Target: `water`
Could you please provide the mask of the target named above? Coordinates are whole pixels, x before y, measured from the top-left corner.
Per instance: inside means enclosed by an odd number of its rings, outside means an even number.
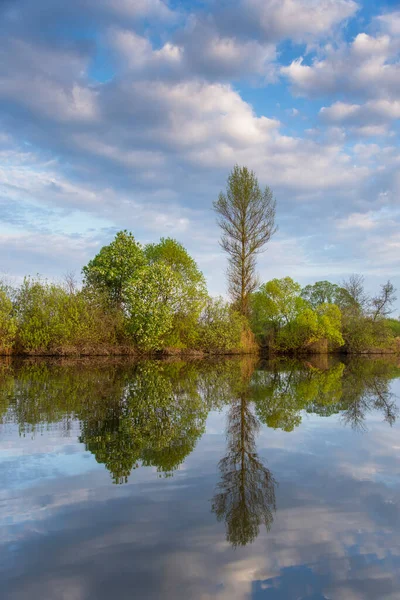
[[[397,400],[400,396],[400,367],[393,361],[359,359],[345,365],[337,359],[318,358],[305,363],[293,361],[258,362],[250,358],[208,362],[104,361],[0,363],[0,597],[9,600],[197,599],[338,600],[400,599],[400,445]]]

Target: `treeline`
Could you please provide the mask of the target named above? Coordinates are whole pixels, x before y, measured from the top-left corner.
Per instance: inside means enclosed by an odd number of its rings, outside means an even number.
[[[340,349],[350,352],[396,350],[396,337],[400,335],[400,321],[388,318],[395,300],[395,290],[389,281],[375,297],[369,298],[365,292],[362,277],[352,276],[340,286],[324,281],[303,288],[289,277],[272,280],[262,285],[246,299],[246,314],[242,314],[236,303],[213,298],[208,295],[205,280],[196,263],[181,244],[171,238],[163,239],[158,243],[141,246],[128,231],[118,233],[113,241],[102,249],[82,270],[83,284],[79,287],[70,275],[61,285],[38,278],[27,277],[19,287],[0,284],[0,344],[2,353],[65,354],[141,353],[166,350],[171,352],[188,351],[211,353],[254,352],[261,346],[277,353],[334,351]]]
[[[276,202],[269,187],[261,190],[254,172],[236,165],[228,178],[226,194],[221,193],[214,206],[222,233],[220,244],[228,256],[228,285],[231,302],[209,297],[204,277],[194,260],[180,243],[170,238],[162,238],[159,243],[141,246],[128,231],[122,231],[83,268],[83,285],[79,287],[71,276],[61,285],[28,276],[17,289],[0,282],[0,353],[76,353],[81,354],[150,352],[163,350],[213,353],[254,352],[261,345],[274,352],[326,352],[341,349],[349,352],[394,351],[399,350],[400,321],[389,318],[396,298],[393,286],[389,280],[375,297],[367,297],[362,276],[352,276],[340,286],[323,280],[303,288],[290,278],[275,279],[259,286],[256,273],[256,256],[263,251],[276,230],[275,221]]]
[[[88,354],[150,352],[166,349],[203,351],[209,353],[254,351],[256,345],[247,320],[222,299],[213,299],[208,295],[205,280],[197,265],[181,244],[172,239],[163,239],[157,244],[140,245],[128,231],[118,232],[112,243],[104,247],[83,269],[83,284],[79,287],[70,275],[61,285],[39,278],[26,277],[20,287],[13,287],[3,282],[0,286],[0,346],[3,353],[62,354]]]
[[[363,276],[352,275],[340,285],[334,284],[327,281],[320,281],[303,288],[289,277],[270,281],[260,286],[259,290],[250,296],[250,323],[259,343],[279,352],[296,352],[331,351],[340,350],[351,353],[399,351],[400,321],[389,317],[396,299],[394,287],[390,281],[382,285],[380,291],[372,298],[365,292]]]

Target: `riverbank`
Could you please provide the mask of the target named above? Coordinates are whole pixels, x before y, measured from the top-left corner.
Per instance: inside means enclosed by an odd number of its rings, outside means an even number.
[[[249,344],[242,348],[226,350],[211,350],[169,347],[159,350],[144,352],[132,346],[126,345],[85,346],[81,347],[71,346],[61,346],[50,349],[29,351],[10,349],[5,350],[0,348],[0,356],[31,357],[112,357],[116,356],[141,358],[152,357],[161,358],[166,357],[189,358],[200,358],[212,356],[244,356],[249,355],[273,358],[278,357],[284,357],[305,358],[315,356],[400,356],[400,338],[396,338],[390,347],[373,347],[357,351],[350,351],[344,347],[333,350],[329,350],[328,346],[324,344],[314,344],[304,349],[295,351],[281,351],[271,347],[262,347],[255,344]]]

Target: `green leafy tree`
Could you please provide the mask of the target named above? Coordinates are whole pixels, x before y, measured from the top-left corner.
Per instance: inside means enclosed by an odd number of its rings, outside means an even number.
[[[321,340],[327,340],[331,348],[340,346],[344,343],[341,333],[341,312],[337,305],[329,304],[318,305],[315,310],[311,309],[309,302],[301,296],[301,286],[290,278],[274,279],[262,285],[257,292],[252,295],[251,304],[251,323],[254,331],[260,340],[267,339],[269,344],[279,350],[288,351],[305,349],[312,344]]]
[[[218,215],[218,223],[222,230],[222,236],[220,244],[229,257],[228,277],[229,291],[236,308],[242,315],[247,315],[249,310],[249,296],[257,288],[256,269],[256,258],[259,253],[265,250],[266,245],[276,231],[275,222],[276,203],[271,190],[268,186],[262,191],[254,172],[246,168],[235,165],[228,178],[226,194],[220,193],[218,200],[214,202],[214,208]]]
[[[178,293],[177,276],[170,266],[163,262],[157,262],[150,266],[146,266],[137,270],[127,283],[124,289],[126,315],[126,328],[134,343],[139,349],[145,351],[161,349],[168,334],[172,331],[174,314],[173,309],[175,298]]]
[[[391,319],[386,319],[386,323],[391,332],[394,337],[400,337],[400,319],[399,319],[389,318]]]
[[[301,296],[310,304],[313,309],[315,309],[322,304],[340,304],[344,290],[339,286],[328,281],[324,280],[325,281],[319,281],[312,285],[308,285],[302,289]]]
[[[88,287],[92,287],[106,294],[111,304],[117,307],[121,307],[124,301],[124,290],[126,289],[127,283],[135,274],[139,270],[145,265],[146,259],[142,247],[135,239],[133,235],[125,230],[117,233],[115,239],[108,245],[103,247],[100,251],[82,270],[84,277],[84,285]]]
[[[162,238],[158,244],[150,244],[145,247],[145,255],[150,265],[162,263],[171,268],[174,273],[175,288],[171,292],[171,296],[165,300],[171,307],[173,314],[173,325],[171,333],[166,343],[175,346],[182,346],[186,347],[196,345],[197,322],[207,298],[207,291],[204,277],[194,260],[180,243],[170,238]]]
[[[252,322],[257,332],[262,334],[271,324],[275,330],[294,320],[298,315],[301,309],[306,306],[305,301],[300,297],[301,287],[299,284],[289,277],[279,279],[274,279],[260,286],[259,290],[253,294],[251,299],[252,317]]]

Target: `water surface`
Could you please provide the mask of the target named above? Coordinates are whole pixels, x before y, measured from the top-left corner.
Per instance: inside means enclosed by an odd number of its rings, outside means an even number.
[[[173,362],[84,361],[0,363],[0,597],[12,600],[190,599],[337,600],[400,599],[400,443],[397,405],[400,395],[400,368],[396,361],[359,359],[345,364],[337,359],[316,358],[306,362],[290,361],[261,362],[248,358],[221,361]]]

